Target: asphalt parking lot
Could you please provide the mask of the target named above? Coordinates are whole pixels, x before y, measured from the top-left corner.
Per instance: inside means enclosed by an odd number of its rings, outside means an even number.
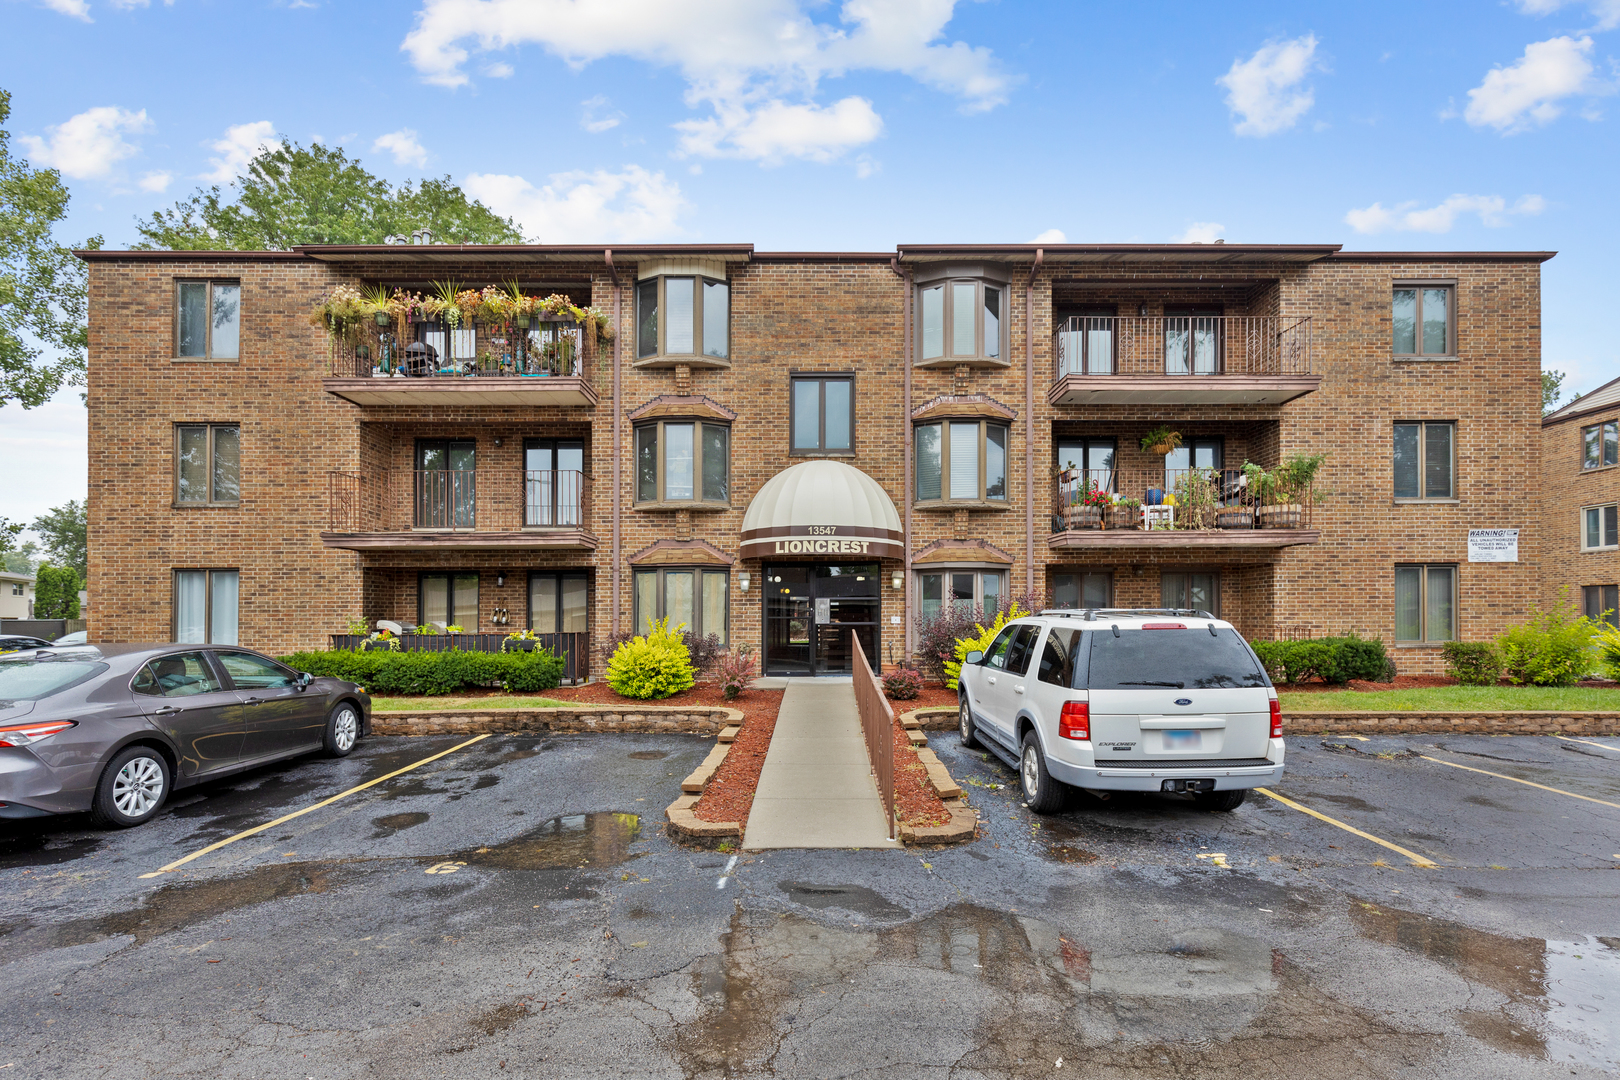
[[[0,835],[0,1077],[861,1076],[1538,1077],[1612,1075],[1620,1051],[1620,739],[1297,737],[1283,783],[1230,814],[1200,812],[1175,797],[1084,798],[1064,815],[1038,819],[1019,804],[1010,771],[938,733],[929,739],[982,814],[981,840],[937,850],[731,853],[686,849],[663,835],[662,809],[711,744],[695,737],[647,735],[370,739],[348,760],[306,759],[182,792],[158,821],[130,832],[95,831],[85,819],[5,824]],[[439,754],[443,756],[321,806],[326,800]],[[238,840],[232,837],[314,806],[309,812]]]

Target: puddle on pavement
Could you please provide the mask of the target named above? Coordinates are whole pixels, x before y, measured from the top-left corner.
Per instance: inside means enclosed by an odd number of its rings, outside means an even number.
[[[615,865],[631,857],[630,847],[640,836],[640,818],[636,814],[600,812],[557,817],[537,828],[498,845],[481,847],[459,853],[455,857],[473,865],[512,870],[535,870],[553,868],[603,867]]]
[[[411,828],[430,820],[430,814],[423,812],[409,812],[380,816],[370,820],[375,829],[370,839],[383,839],[399,831]]]
[[[636,751],[628,754],[627,758],[638,760],[658,760],[668,756],[667,752],[659,751]]]
[[[1467,1010],[1457,1017],[1467,1031],[1493,1047],[1559,1062],[1568,1062],[1614,1070],[1620,1063],[1620,954],[1605,937],[1571,942],[1500,936],[1449,921],[1355,901],[1350,908],[1351,921],[1362,935],[1444,964],[1469,981],[1493,989],[1508,1000],[1499,1010]]]
[[[1047,860],[1055,863],[1081,865],[1096,862],[1100,856],[1088,846],[1113,841],[1131,842],[1141,840],[1148,830],[1092,821],[1082,822],[1058,817],[1048,817],[1040,820],[1038,829],[1031,829],[1031,836],[1045,849],[1041,852]]]
[[[105,841],[99,837],[64,837],[40,827],[8,823],[8,827],[17,830],[0,835],[0,869],[27,868],[60,865],[92,854],[105,846]]]
[[[838,908],[881,920],[898,920],[907,918],[912,914],[908,909],[892,903],[872,889],[856,885],[824,885],[783,881],[777,887],[796,903],[814,909]]]

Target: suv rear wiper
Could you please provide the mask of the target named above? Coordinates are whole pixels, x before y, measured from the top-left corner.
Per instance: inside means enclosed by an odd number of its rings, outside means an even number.
[[[1181,689],[1185,686],[1185,682],[1151,681],[1122,681],[1117,685],[1126,686],[1132,685],[1143,686],[1170,687]]]

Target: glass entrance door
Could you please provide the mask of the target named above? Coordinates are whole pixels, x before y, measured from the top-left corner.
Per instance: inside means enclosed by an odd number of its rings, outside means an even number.
[[[852,633],[858,637],[871,665],[879,666],[879,630],[881,614],[880,568],[879,564],[788,564],[764,567],[764,673],[771,675],[791,676],[844,675],[853,673]]]

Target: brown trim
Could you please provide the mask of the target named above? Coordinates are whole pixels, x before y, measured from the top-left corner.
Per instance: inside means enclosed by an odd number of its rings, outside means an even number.
[[[1311,529],[1222,530],[1193,531],[1107,529],[1071,531],[1052,534],[1048,540],[1048,547],[1057,551],[1094,548],[1182,549],[1193,548],[1276,548],[1320,543],[1320,530]]]
[[[732,422],[737,419],[738,413],[703,395],[666,395],[658,396],[630,411],[625,418],[633,422],[646,419],[688,417]]]
[[[853,458],[857,456],[856,404],[856,389],[857,373],[853,371],[790,371],[787,407],[788,413],[786,457],[791,458]],[[828,381],[845,381],[849,383],[849,447],[830,449],[825,448],[827,415],[825,385]],[[795,389],[798,382],[814,382],[819,383],[817,429],[818,446],[810,449],[802,449],[796,446],[797,423]]]
[[[942,418],[998,418],[1011,421],[1017,418],[1017,411],[984,394],[958,396],[940,395],[913,410],[910,415],[913,422]]]
[[[1242,257],[1263,256],[1297,260],[1302,256],[1311,261],[1341,252],[1342,245],[1189,244],[1031,244],[988,244],[900,245],[902,262],[927,262],[976,256],[1007,257],[1033,260],[1037,250],[1045,250],[1047,263],[1077,261],[1074,256],[1120,255],[1155,255],[1189,257],[1197,261],[1233,261]]]
[[[323,378],[320,383],[326,392],[357,405],[372,407],[415,407],[434,404],[584,408],[593,408],[600,398],[588,378],[581,376],[492,376],[472,378],[461,376],[429,376],[413,378]],[[443,395],[451,396],[451,401],[437,401],[430,399]],[[563,397],[578,397],[580,401],[558,401]],[[391,400],[402,395],[406,400]]]
[[[136,261],[225,261],[244,262],[303,261],[307,257],[296,251],[229,251],[76,249],[71,253],[85,262]]]
[[[893,252],[782,251],[774,252],[766,252],[754,251],[751,262],[877,262],[892,263],[895,257]]]
[[[1341,250],[1327,257],[1335,261],[1370,262],[1416,262],[1433,261],[1456,262],[1545,262],[1556,256],[1557,251],[1479,251],[1475,252],[1441,251],[1345,251]]]
[[[979,564],[992,563],[1005,566],[1012,566],[1016,561],[1014,556],[983,540],[953,540],[939,539],[912,553],[911,566],[926,565]]]
[[[810,537],[849,537],[866,538],[903,539],[902,532],[871,527],[840,525],[833,526],[790,525],[786,526],[771,526],[741,531],[740,537],[745,540],[785,537],[805,538]],[[833,528],[833,533],[815,532],[811,530]]]
[[[683,540],[661,539],[627,557],[625,561],[631,566],[646,565],[701,565],[732,566],[738,561],[705,540]]]

